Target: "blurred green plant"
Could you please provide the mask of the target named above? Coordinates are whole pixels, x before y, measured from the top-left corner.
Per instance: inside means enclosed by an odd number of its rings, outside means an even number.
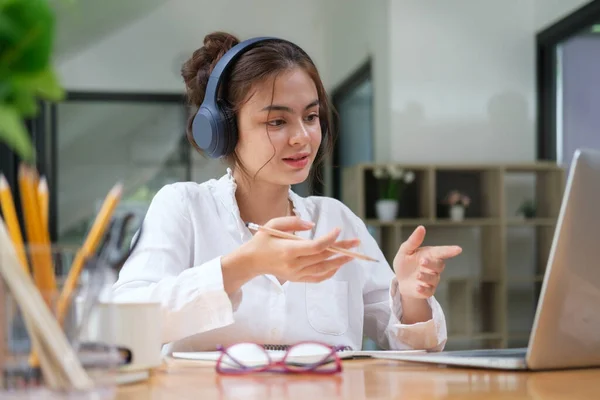
[[[38,100],[58,101],[64,99],[64,93],[52,64],[55,27],[55,16],[52,8],[47,0],[0,0],[0,141],[4,142],[25,161],[32,163],[35,159],[35,152],[23,120],[37,116],[39,111]]]
[[[527,199],[522,202],[517,211],[517,215],[518,213],[526,218],[534,218],[536,214],[536,205],[533,199]]]

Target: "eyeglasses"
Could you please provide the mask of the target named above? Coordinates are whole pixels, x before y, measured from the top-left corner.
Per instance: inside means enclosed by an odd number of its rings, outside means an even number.
[[[221,353],[217,362],[216,369],[218,373],[227,374],[243,374],[266,371],[292,373],[303,373],[332,374],[341,372],[342,368],[341,361],[337,354],[344,347],[332,346],[316,342],[301,342],[291,346],[285,350],[273,351],[266,350],[263,346],[253,343],[239,343],[228,347],[218,346],[217,348]]]

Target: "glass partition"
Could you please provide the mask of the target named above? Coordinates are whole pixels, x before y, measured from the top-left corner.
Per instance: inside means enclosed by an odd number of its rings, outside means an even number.
[[[143,214],[155,193],[168,182],[191,180],[191,147],[185,139],[186,114],[183,106],[180,102],[164,101],[151,102],[70,100],[57,105],[56,116],[56,189],[57,241],[62,244],[80,244],[108,192],[118,181],[124,184],[124,194],[119,209],[136,210]]]

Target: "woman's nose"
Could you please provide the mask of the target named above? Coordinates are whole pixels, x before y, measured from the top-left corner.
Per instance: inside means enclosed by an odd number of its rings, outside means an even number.
[[[291,138],[290,142],[292,145],[301,144],[305,144],[309,142],[310,140],[310,135],[304,124],[300,124],[300,126],[296,129],[295,129],[294,133]]]

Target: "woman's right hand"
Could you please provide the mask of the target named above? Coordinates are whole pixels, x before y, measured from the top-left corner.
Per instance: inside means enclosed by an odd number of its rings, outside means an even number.
[[[252,275],[272,274],[281,280],[300,282],[319,282],[327,279],[334,275],[341,266],[353,259],[353,257],[342,255],[326,250],[331,245],[345,249],[349,249],[358,245],[360,241],[356,239],[336,241],[341,231],[337,228],[327,234],[318,238],[309,240],[294,240],[277,237],[265,232],[259,231],[255,233],[254,237],[232,253],[232,257],[238,259],[237,268],[246,268],[254,272]],[[303,221],[296,217],[283,217],[270,220],[265,226],[274,229],[290,233],[312,229],[314,223]]]

